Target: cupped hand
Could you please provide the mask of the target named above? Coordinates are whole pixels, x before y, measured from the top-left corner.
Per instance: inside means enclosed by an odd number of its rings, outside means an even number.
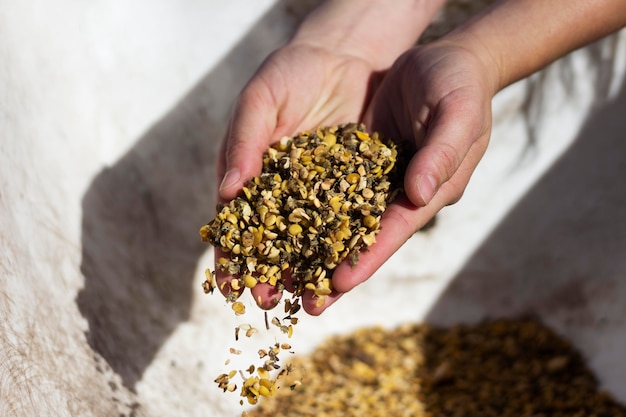
[[[397,141],[403,141],[413,153],[406,170],[404,181],[404,192],[388,207],[381,220],[381,230],[374,245],[361,255],[358,263],[354,268],[344,261],[333,273],[333,286],[340,293],[345,293],[366,280],[403,244],[445,206],[456,202],[462,195],[475,168],[486,150],[491,130],[491,101],[495,91],[495,72],[488,59],[452,42],[440,41],[429,45],[412,49],[399,58],[382,81],[364,117],[364,121],[369,128]],[[318,314],[328,307],[328,303],[320,308],[308,307],[311,313]]]
[[[372,66],[365,60],[356,56],[334,52],[321,47],[301,43],[289,45],[275,52],[267,59],[241,93],[234,108],[227,133],[220,152],[217,175],[220,182],[219,197],[221,201],[229,201],[237,195],[247,180],[261,173],[263,152],[272,144],[284,136],[290,136],[302,131],[324,125],[333,125],[361,120],[371,97],[377,76]],[[253,296],[261,308],[272,308],[282,295],[267,284],[258,284],[252,290]],[[226,295],[232,292],[239,293],[230,287],[232,278],[218,269],[216,275],[218,288]],[[216,259],[226,255],[216,250]],[[306,302],[305,309],[312,305],[316,303]],[[311,299],[311,294],[305,294],[304,299]],[[329,303],[336,295],[329,296]]]

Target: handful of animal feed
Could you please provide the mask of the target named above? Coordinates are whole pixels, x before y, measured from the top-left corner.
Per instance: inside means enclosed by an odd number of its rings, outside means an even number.
[[[218,206],[217,217],[199,230],[202,240],[208,242],[229,256],[218,259],[217,267],[234,277],[230,284],[236,298],[244,288],[252,288],[260,282],[268,283],[283,292],[282,272],[289,269],[294,281],[294,295],[299,298],[306,289],[312,290],[320,307],[332,290],[331,274],[335,267],[347,257],[354,266],[361,250],[373,244],[380,227],[381,216],[397,190],[391,183],[397,159],[397,149],[392,142],[385,143],[377,133],[368,134],[363,125],[345,124],[301,133],[291,138],[285,137],[267,150],[263,157],[263,167],[261,175],[248,181],[241,194],[227,204]]]
[[[300,309],[299,299],[307,289],[313,292],[317,306],[322,306],[332,291],[332,271],[347,257],[353,266],[358,260],[360,251],[373,244],[380,229],[381,216],[399,189],[394,186],[398,152],[394,143],[384,141],[378,133],[368,134],[363,125],[346,124],[332,127],[323,127],[291,137],[285,137],[268,149],[263,156],[262,173],[247,182],[240,195],[226,204],[218,205],[216,217],[199,230],[202,240],[211,243],[225,255],[217,260],[215,266],[233,278],[221,285],[229,285],[227,298],[237,316],[245,313],[245,305],[237,299],[245,288],[252,288],[261,283],[268,283],[282,293],[285,289],[284,278],[287,270],[292,279],[293,291],[291,299],[284,300],[285,318],[272,317],[271,323],[291,337],[297,319],[295,315]],[[290,366],[280,369],[278,353],[291,348],[289,344],[277,343],[267,349],[259,349],[259,356],[264,362],[259,366],[250,365],[246,372],[233,370],[218,376],[215,381],[224,391],[235,391],[238,387],[232,380],[237,374],[242,377],[241,395],[254,405],[260,397],[273,395],[277,379],[289,372]],[[205,292],[212,292],[216,285],[212,271],[207,270],[207,279],[203,285]],[[249,338],[258,330],[246,323],[235,328],[235,340],[241,329]],[[266,311],[265,324],[270,328]],[[231,348],[233,355],[241,352]]]

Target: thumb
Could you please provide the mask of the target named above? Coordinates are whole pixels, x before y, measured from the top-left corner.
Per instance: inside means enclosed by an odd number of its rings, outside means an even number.
[[[268,89],[259,83],[252,82],[241,94],[235,105],[222,146],[218,168],[219,193],[221,198],[225,200],[233,199],[239,193],[246,181],[260,173],[262,168],[262,155],[269,145],[274,135],[277,117],[277,108]]]
[[[489,135],[489,124],[485,122],[490,118],[490,105],[484,106],[479,99],[460,96],[439,103],[436,113],[429,124],[424,142],[422,146],[410,161],[406,170],[404,187],[406,195],[412,203],[419,207],[427,205],[438,191],[441,186],[453,177],[465,159],[473,144],[480,138]]]

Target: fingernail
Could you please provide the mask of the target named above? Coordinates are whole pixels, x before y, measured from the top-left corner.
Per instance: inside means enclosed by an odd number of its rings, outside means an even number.
[[[433,197],[435,193],[437,188],[437,184],[434,178],[430,175],[423,175],[418,178],[417,184],[418,192],[425,204],[429,203]]]
[[[234,168],[227,171],[220,185],[220,192],[224,189],[229,188],[239,181],[241,175],[239,170],[236,168]]]

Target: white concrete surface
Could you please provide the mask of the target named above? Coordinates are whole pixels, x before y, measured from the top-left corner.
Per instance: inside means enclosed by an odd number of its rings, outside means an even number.
[[[88,3],[0,0],[0,355],[0,416],[104,416],[232,416],[241,411],[236,395],[224,396],[211,381],[222,369],[237,321],[219,296],[205,296],[200,289],[204,268],[212,263],[212,252],[197,241],[197,229],[212,214],[214,158],[230,103],[265,55],[288,37],[303,6],[269,1],[93,1]],[[492,144],[462,201],[440,213],[436,227],[412,238],[374,278],[351,293],[321,317],[303,317],[292,340],[296,352],[305,353],[327,335],[369,325],[426,320],[444,324],[526,313],[537,314],[569,338],[584,352],[605,387],[626,402],[626,367],[620,357],[626,349],[626,284],[624,280],[626,241],[626,190],[620,182],[626,173],[626,90],[623,84],[626,38],[624,33],[572,54],[531,79],[512,86],[495,99]]]

